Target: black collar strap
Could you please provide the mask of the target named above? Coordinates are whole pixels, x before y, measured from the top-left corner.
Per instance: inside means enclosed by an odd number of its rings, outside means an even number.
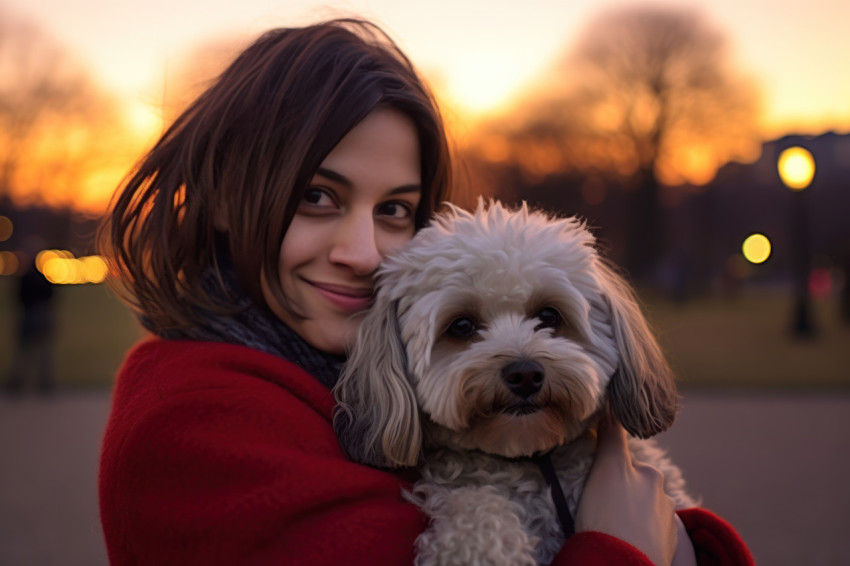
[[[547,452],[531,456],[531,460],[540,468],[545,480],[550,489],[560,524],[567,539],[575,533],[575,525],[574,520],[570,512],[563,490],[556,474],[554,466],[551,459],[551,454],[554,449]],[[618,365],[609,380],[609,383],[618,378],[622,368]]]
[[[569,510],[566,498],[556,474],[554,466],[551,459],[551,451],[545,453],[532,456],[532,461],[536,463],[540,468],[546,482],[549,485],[553,499],[560,524],[566,538],[568,538],[575,533],[575,526],[573,518]]]

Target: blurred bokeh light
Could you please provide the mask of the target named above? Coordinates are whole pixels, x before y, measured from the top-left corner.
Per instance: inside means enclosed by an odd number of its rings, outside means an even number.
[[[14,229],[12,221],[8,217],[0,215],[0,242],[3,242],[7,240],[12,236]]]
[[[20,262],[16,254],[10,251],[0,251],[0,276],[10,276],[16,274],[20,266]]]
[[[770,241],[765,235],[756,232],[745,239],[742,246],[742,251],[744,256],[750,263],[757,264],[763,263],[770,257],[772,248]]]
[[[780,154],[777,165],[780,177],[785,185],[790,189],[799,191],[808,187],[811,183],[815,173],[815,162],[811,153],[803,147],[795,146],[785,150]]]
[[[105,260],[99,256],[88,256],[77,258],[69,251],[52,249],[40,251],[36,258],[36,267],[45,277],[49,281],[54,284],[96,284],[101,283],[105,280],[108,269]]]

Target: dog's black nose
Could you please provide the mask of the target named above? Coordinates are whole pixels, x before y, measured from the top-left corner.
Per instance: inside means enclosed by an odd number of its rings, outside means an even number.
[[[505,366],[502,370],[502,375],[503,379],[512,393],[520,397],[525,399],[538,392],[541,388],[544,381],[544,369],[535,361],[526,359],[513,362]]]

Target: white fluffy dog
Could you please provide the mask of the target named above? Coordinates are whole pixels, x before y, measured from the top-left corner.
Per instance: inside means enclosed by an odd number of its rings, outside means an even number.
[[[592,234],[576,219],[553,219],[523,207],[513,213],[498,203],[480,204],[474,214],[452,207],[419,232],[403,250],[387,260],[380,269],[375,304],[361,323],[355,345],[335,393],[340,403],[334,422],[343,448],[356,461],[383,468],[419,466],[422,474],[409,496],[432,520],[417,542],[418,564],[547,564],[565,542],[595,449],[595,426],[606,404],[631,435],[645,440],[671,426],[677,409],[677,395],[670,370],[627,285],[598,255]],[[679,507],[693,506],[679,472],[650,441],[631,438],[630,446],[634,459],[647,462],[665,472],[665,488]]]

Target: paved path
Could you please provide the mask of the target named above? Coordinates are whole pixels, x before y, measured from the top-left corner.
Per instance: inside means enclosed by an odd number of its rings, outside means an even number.
[[[759,394],[687,392],[683,410],[675,428],[659,438],[683,469],[693,493],[702,496],[704,504],[734,524],[748,543],[760,565],[828,566],[845,564],[850,552],[850,437],[850,394]],[[61,392],[49,399],[26,397],[16,399],[0,398],[0,564],[7,566],[99,566],[107,563],[97,516],[96,477],[98,447],[109,406],[108,392]]]
[[[680,418],[671,430],[660,437],[660,441],[668,446],[672,457],[682,468],[693,493],[702,497],[703,504],[731,522],[746,541],[760,566],[838,566],[850,563],[850,396],[846,391],[840,394],[776,394],[772,395],[691,393],[685,397]]]
[[[0,397],[0,564],[7,566],[96,566],[108,564],[99,521],[97,501],[97,473],[99,445],[109,409],[109,393],[105,391],[91,392],[58,392],[49,398],[26,396],[16,398]]]

